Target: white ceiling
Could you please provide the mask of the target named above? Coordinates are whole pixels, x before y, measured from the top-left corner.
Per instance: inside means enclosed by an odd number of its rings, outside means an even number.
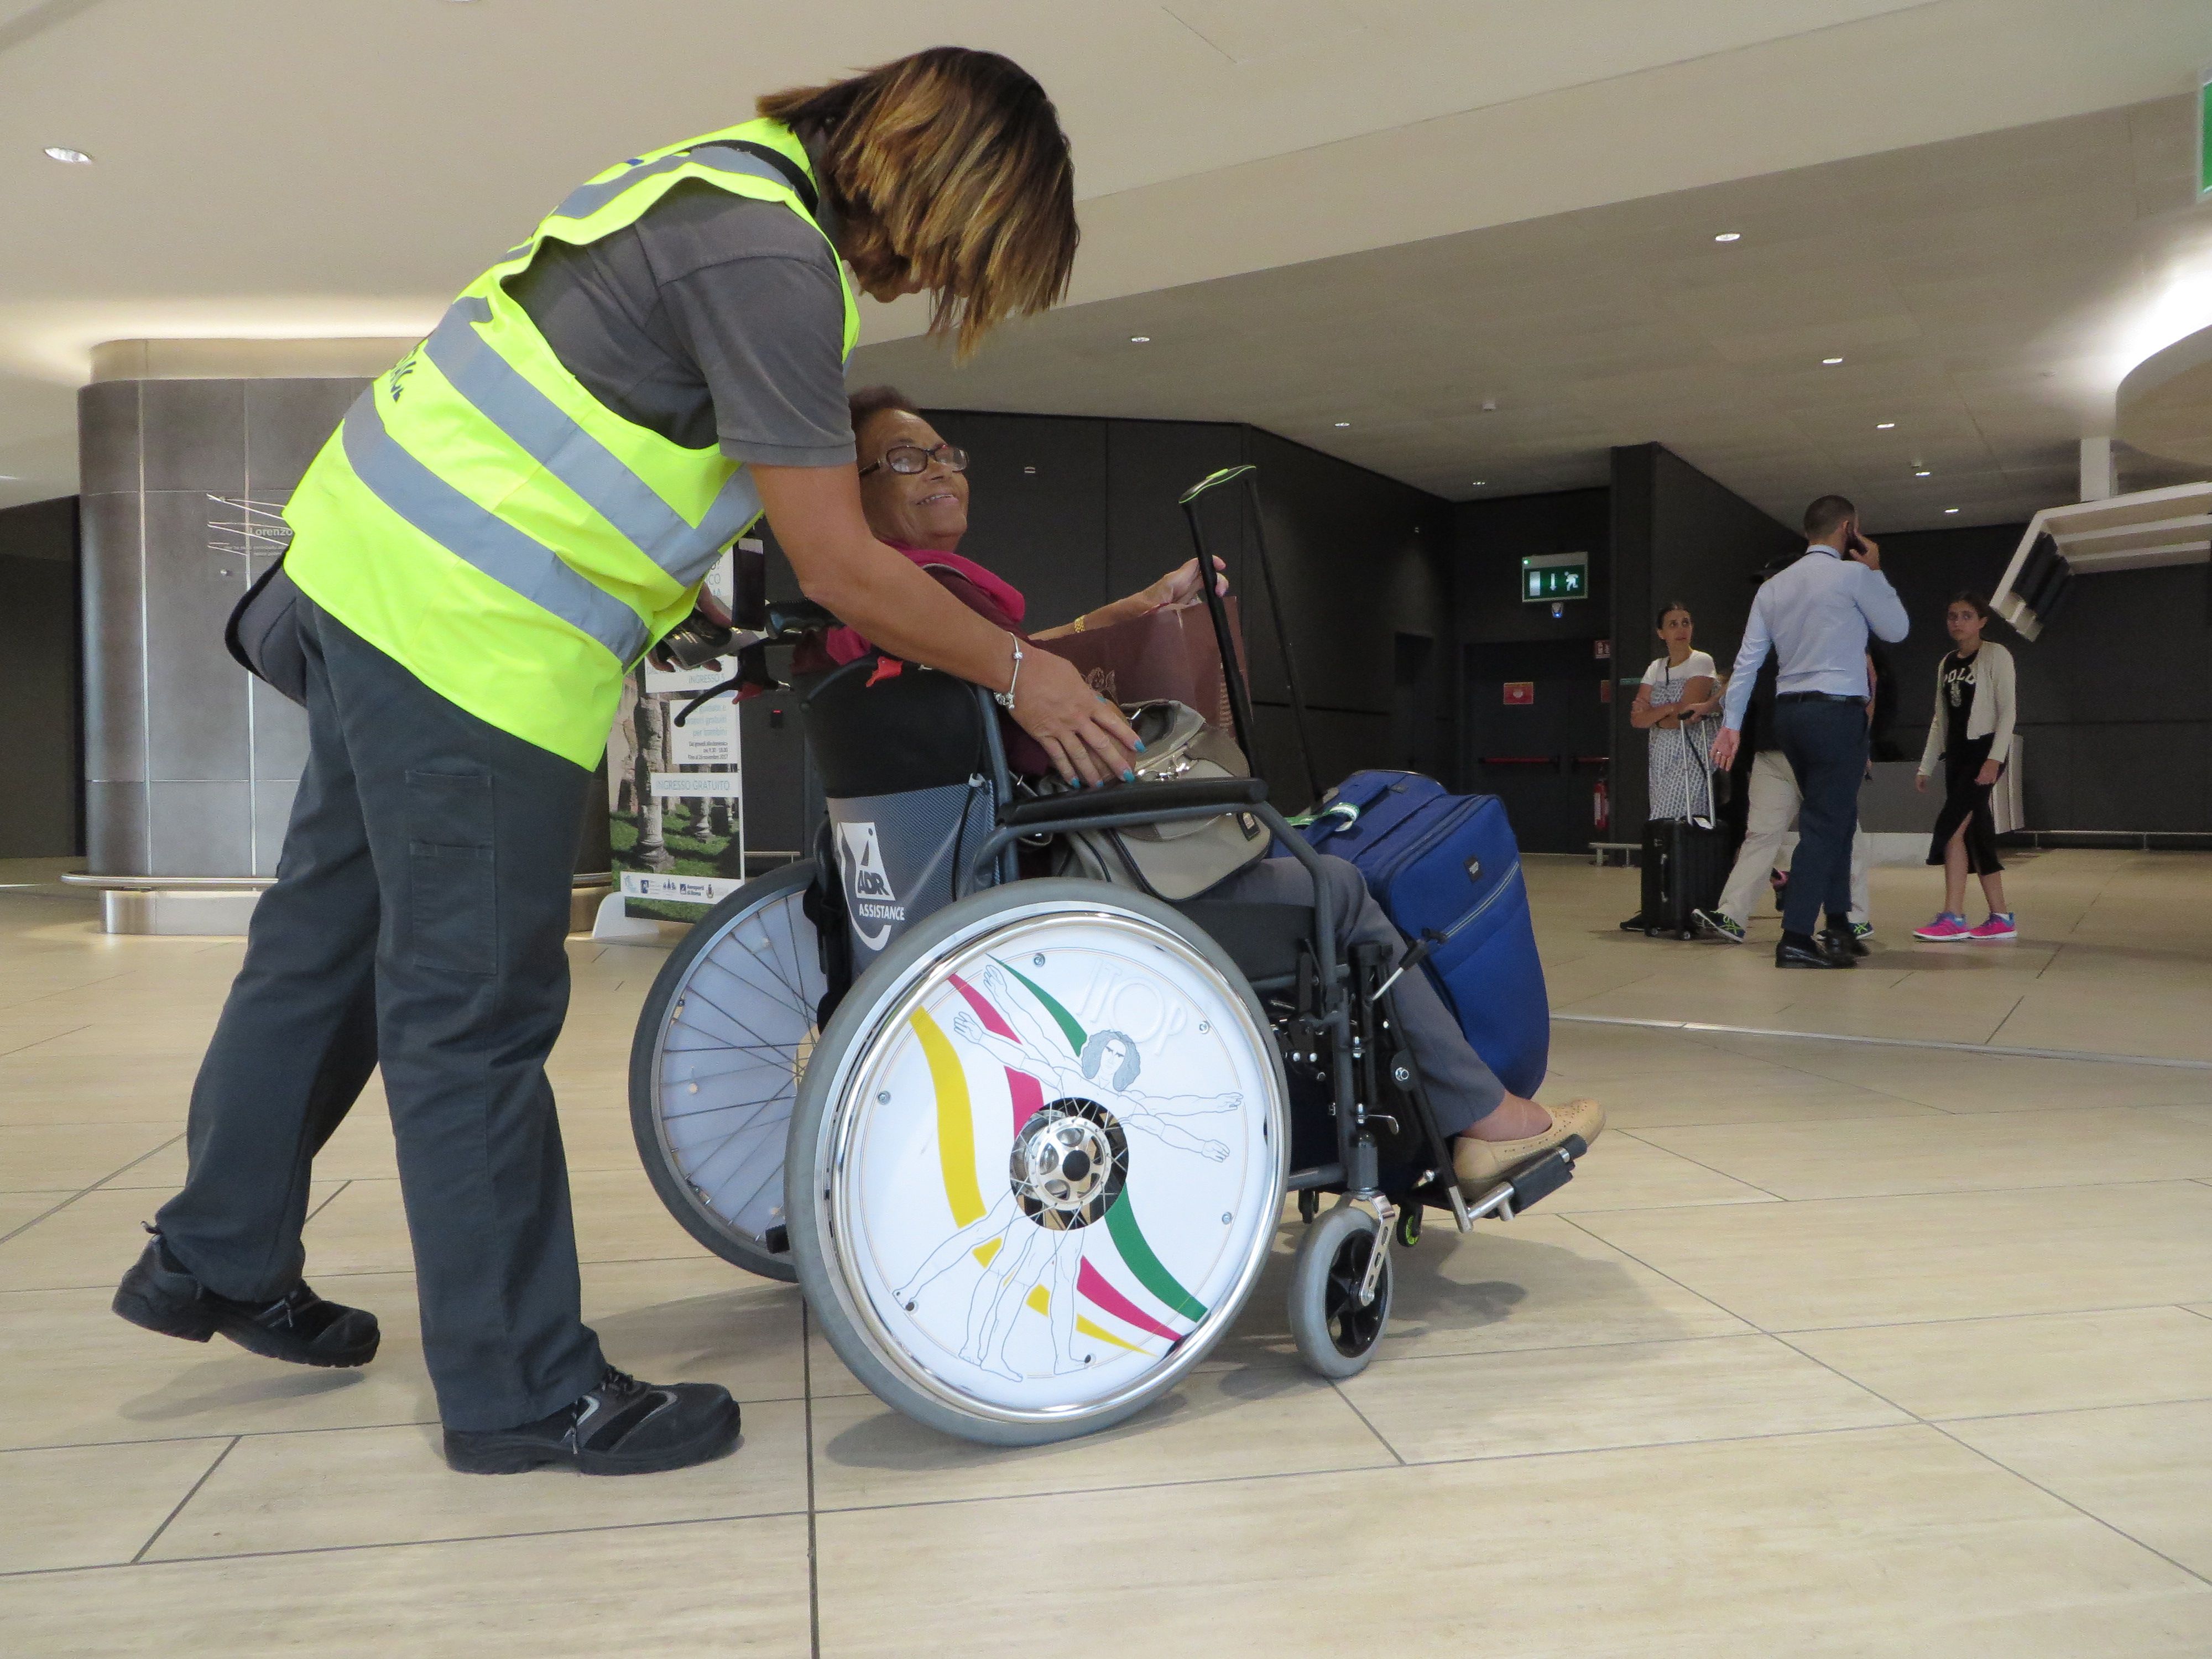
[[[926,403],[1023,410],[1245,420],[1455,499],[1602,483],[1610,446],[1658,441],[1787,523],[1814,495],[1842,489],[1886,529],[2008,521],[2076,495],[2079,437],[2112,430],[2113,386],[2180,307],[2160,306],[2176,272],[2198,274],[2192,301],[2212,322],[2212,209],[2194,207],[2193,98],[2184,97],[1066,308],[1036,321],[963,371],[921,338],[869,346],[855,359],[854,378],[890,379]],[[2147,486],[2202,475],[2136,456],[2126,461],[2126,482]]]
[[[1138,404],[1144,413],[1223,413],[1276,424],[1310,374],[1260,339],[1246,359],[1214,353],[1253,404],[1199,409],[1165,368],[1150,390],[1116,362],[1094,385],[1025,364],[1025,354],[1153,296],[1173,316],[1240,280],[1266,283],[1273,315],[1323,310],[1343,256],[1401,249],[1416,275],[1429,249],[1499,226],[1538,249],[1555,225],[1647,198],[2172,96],[2212,51],[2208,0],[871,0],[797,6],[741,0],[362,0],[340,7],[260,0],[0,0],[0,505],[74,488],[73,398],[94,343],[120,337],[409,335],[576,179],[638,149],[743,118],[757,90],[821,77],[945,39],[1006,51],[1036,72],[1059,101],[1076,146],[1085,240],[1070,310],[988,350],[952,401],[1071,409]],[[1341,393],[1378,412],[1346,453],[1402,476],[1442,483],[1461,469],[1431,428],[1452,418],[1443,375],[1377,351],[1331,356],[1316,406]],[[1556,320],[1535,332],[1567,355],[1520,354],[1522,375],[1557,382],[1607,333],[1655,320],[1593,296],[1589,326],[1576,328],[1571,290],[1504,297]],[[1358,311],[1455,305],[1434,281],[1427,289],[1358,294]],[[1648,376],[1618,386],[1663,440],[1667,386]],[[918,325],[912,305],[872,311],[868,338],[892,342]],[[51,143],[88,150],[96,166],[61,167],[40,154]],[[2069,200],[2130,184],[2067,174]],[[1396,447],[1375,429],[1391,408],[1407,429]],[[1531,476],[1582,462],[1528,453]],[[1233,337],[1233,317],[1212,319],[1209,337]],[[1747,303],[1778,305],[1753,276]]]

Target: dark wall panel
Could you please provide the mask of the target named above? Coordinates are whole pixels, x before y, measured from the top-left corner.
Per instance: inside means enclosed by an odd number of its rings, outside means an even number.
[[[81,747],[79,587],[76,499],[67,497],[0,511],[0,857],[64,857],[83,852]]]
[[[1237,465],[1244,459],[1244,429],[1232,424],[1115,420],[1105,422],[1108,483],[1106,581],[1109,599],[1140,590],[1193,556],[1190,532],[1178,499],[1190,487],[1216,470]],[[1224,513],[1208,520],[1208,534],[1217,555],[1229,561],[1232,579],[1242,587],[1246,542],[1245,515]]]
[[[1592,489],[1461,503],[1455,508],[1455,587],[1461,638],[1468,644],[1607,637],[1611,630],[1612,561],[1608,490]],[[1589,552],[1591,562],[1589,597],[1562,605],[1563,616],[1554,618],[1549,605],[1524,603],[1520,597],[1520,561],[1525,557],[1576,551]]]
[[[969,450],[971,496],[969,533],[959,550],[1022,589],[1029,600],[1027,623],[1032,629],[1058,625],[1115,597],[1108,591],[1106,562],[1107,485],[1106,421],[932,410],[928,418],[948,440]]]

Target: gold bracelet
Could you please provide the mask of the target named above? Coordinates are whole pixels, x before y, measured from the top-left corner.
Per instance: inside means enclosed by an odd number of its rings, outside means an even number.
[[[1079,634],[1085,630],[1088,619],[1087,614],[1075,619],[1070,629],[1070,632]]]

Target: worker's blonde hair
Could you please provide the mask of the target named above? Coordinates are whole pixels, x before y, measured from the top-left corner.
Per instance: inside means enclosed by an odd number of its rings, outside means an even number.
[[[956,47],[939,47],[903,58],[830,85],[787,90],[759,98],[758,113],[789,125],[808,142],[821,162],[833,202],[845,217],[841,249],[865,280],[911,276],[933,293],[931,332],[953,335],[963,358],[999,321],[1043,310],[1064,296],[1078,245],[1069,146],[1054,106],[1035,79],[1003,55]]]

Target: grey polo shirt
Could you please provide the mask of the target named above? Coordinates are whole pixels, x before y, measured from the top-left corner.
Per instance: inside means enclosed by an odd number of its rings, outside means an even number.
[[[610,410],[690,449],[718,445],[728,457],[777,465],[825,466],[853,464],[855,451],[846,400],[842,351],[843,307],[836,257],[823,235],[784,204],[738,196],[701,180],[677,184],[630,226],[580,247],[548,239],[529,267],[507,284],[563,365]],[[836,231],[825,207],[823,229]]]

